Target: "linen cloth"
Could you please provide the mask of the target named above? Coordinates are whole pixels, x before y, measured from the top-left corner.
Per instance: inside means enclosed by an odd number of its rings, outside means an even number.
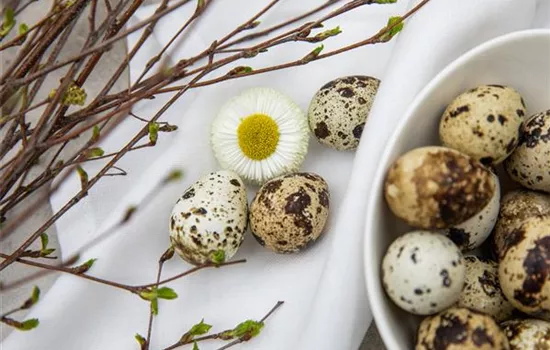
[[[180,127],[176,133],[160,134],[157,146],[129,153],[117,165],[128,172],[127,177],[107,177],[93,188],[87,197],[56,223],[63,256],[67,256],[120,220],[129,206],[140,202],[172,169],[181,168],[185,173],[183,181],[162,187],[142,204],[133,219],[100,245],[88,251],[82,259],[98,258],[89,274],[132,285],[154,282],[158,258],[168,246],[168,220],[172,206],[187,186],[204,174],[219,169],[209,146],[210,123],[224,101],[247,88],[259,86],[271,87],[286,93],[305,110],[315,91],[331,79],[348,75],[369,75],[379,78],[382,82],[357,152],[338,152],[322,146],[312,137],[303,170],[318,173],[328,181],[331,195],[331,211],[324,237],[308,251],[294,255],[278,255],[261,248],[249,234],[234,259],[247,258],[248,263],[219,269],[209,269],[168,284],[178,292],[179,299],[160,302],[160,314],[155,320],[151,349],[161,349],[175,342],[187,330],[202,319],[213,326],[213,332],[227,329],[246,319],[260,319],[279,299],[286,302],[267,322],[260,336],[239,347],[243,349],[357,349],[372,319],[368,304],[363,273],[363,233],[365,205],[371,189],[370,182],[385,144],[395,125],[415,96],[442,68],[468,50],[487,40],[512,31],[550,26],[550,2],[543,0],[433,0],[405,24],[404,30],[389,43],[366,47],[301,67],[227,82],[190,91],[167,111],[162,119]],[[2,344],[2,350],[49,349],[137,349],[134,333],[146,334],[149,304],[129,293],[63,274],[27,317],[40,317],[40,327],[30,332],[13,332]],[[183,43],[168,51],[173,62],[202,50],[266,5],[268,1],[222,0],[214,2],[203,20],[198,21]],[[402,14],[417,2],[401,0],[397,4],[365,6],[326,23],[326,29],[340,25],[343,33],[324,42],[327,51],[374,34],[386,24],[388,17]],[[159,22],[153,37],[130,64],[131,81],[135,80],[150,57],[166,44],[193,10],[193,6],[184,6]],[[273,49],[243,64],[257,68],[302,57],[314,48],[316,44],[297,43]],[[301,13],[319,4],[317,0],[283,1],[261,19],[261,29]],[[129,117],[101,146],[107,152],[117,151],[144,124]],[[78,178],[72,177],[51,200],[54,211],[62,207],[79,189]],[[134,113],[143,118],[150,118],[170,97],[161,95],[134,107]],[[176,256],[166,264],[162,277],[169,277],[191,267]],[[156,6],[141,8],[133,20],[134,24],[152,14]],[[102,162],[87,162],[85,168],[91,176],[100,169]],[[217,349],[221,342],[203,342],[199,349]],[[130,49],[139,37],[139,32],[128,39]],[[250,200],[257,188],[249,187]]]

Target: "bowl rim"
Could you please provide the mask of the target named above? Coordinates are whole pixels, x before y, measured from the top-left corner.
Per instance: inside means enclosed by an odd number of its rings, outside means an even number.
[[[524,39],[528,37],[550,37],[550,29],[530,29],[512,32],[494,38],[477,45],[454,60],[432,78],[429,82],[416,96],[408,107],[385,144],[384,151],[379,159],[378,166],[373,178],[373,190],[369,195],[366,208],[363,247],[363,260],[364,274],[370,308],[374,321],[384,321],[377,325],[379,333],[386,347],[391,350],[400,349],[390,329],[385,323],[386,320],[381,317],[383,307],[381,303],[374,302],[384,297],[385,292],[379,279],[380,273],[371,273],[375,267],[379,271],[381,262],[371,263],[371,258],[374,252],[374,246],[370,237],[375,230],[374,211],[379,200],[382,182],[386,172],[386,164],[398,140],[409,120],[429,95],[451,74],[472,59],[485,52],[513,41]]]

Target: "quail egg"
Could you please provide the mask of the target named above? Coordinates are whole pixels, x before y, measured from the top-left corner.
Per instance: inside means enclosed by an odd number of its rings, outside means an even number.
[[[550,110],[546,110],[531,117],[524,123],[518,146],[509,158],[505,162],[505,169],[512,179],[525,187],[535,190],[545,191],[550,193]]]
[[[507,301],[502,292],[498,277],[498,265],[496,262],[474,256],[465,256],[466,276],[464,287],[458,301],[457,306],[467,308],[490,315],[495,318],[496,321],[500,322],[510,318],[514,309],[512,305]]]
[[[510,350],[535,350],[550,349],[550,323],[545,321],[533,319],[527,319],[523,320],[510,320],[501,324],[501,327],[508,339],[510,346]]]
[[[412,226],[425,229],[439,229],[452,227],[465,221],[482,211],[492,199],[497,189],[494,175],[480,163],[457,151],[444,147],[431,146],[414,149],[405,154],[395,161],[386,175],[384,188],[386,201],[394,214],[402,219]]]
[[[329,210],[329,195],[328,186],[324,179],[314,173],[295,173],[276,178],[265,183],[260,189],[251,203],[249,219],[253,235],[260,244],[278,253],[289,253],[298,252],[314,242],[320,237],[326,222]]]
[[[503,255],[499,264],[499,278],[503,293],[513,306],[519,310],[535,317],[550,320],[550,214],[543,216],[535,216],[527,219],[517,228],[508,234],[504,242]]]
[[[505,243],[506,239],[512,239],[511,234],[523,221],[530,217],[550,213],[550,195],[533,191],[523,190],[519,190],[510,192],[503,196],[499,216],[493,233],[494,248],[496,255],[499,259],[503,256]]]
[[[493,196],[487,205],[479,213],[467,220],[457,225],[443,231],[443,234],[447,235],[463,252],[472,250],[478,247],[488,238],[494,227],[499,213],[500,197],[500,184],[497,176],[493,175],[496,186]]]
[[[508,341],[504,333],[497,324],[492,317],[466,308],[450,308],[436,315],[425,318],[420,324],[417,335],[416,350],[506,350],[510,349]]]
[[[436,313],[450,306],[458,300],[465,281],[465,267],[461,252],[451,240],[442,235],[426,231],[412,231],[396,239],[389,247],[383,259],[382,266],[382,276],[383,286],[392,301],[401,308],[411,313],[419,315],[427,315]]]
[[[380,83],[378,79],[367,76],[350,76],[333,80],[323,86],[314,96],[310,104],[308,114],[309,125],[311,130],[320,143],[339,150],[352,150],[356,149]]]
[[[224,170],[208,174],[189,187],[175,205],[171,214],[169,227],[171,243],[175,250],[183,259],[192,264],[199,265],[213,261],[214,255],[218,263],[221,257],[226,260],[230,259],[237,251],[242,242],[247,225],[247,201],[245,185],[236,173]]]
[[[519,132],[525,113],[525,106],[522,98],[518,92],[511,88],[500,85],[482,85],[460,95],[451,102],[446,109],[441,119],[439,132],[443,145],[460,151],[487,165],[500,164],[515,148],[519,139]]]

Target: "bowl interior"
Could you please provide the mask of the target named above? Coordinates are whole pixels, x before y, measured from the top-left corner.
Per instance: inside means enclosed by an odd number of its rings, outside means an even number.
[[[440,117],[446,106],[460,93],[482,84],[499,84],[514,87],[523,97],[527,106],[527,116],[550,108],[550,30],[530,30],[506,35],[487,42],[470,51],[452,63],[432,80],[416,98],[403,117],[389,140],[372,185],[374,189],[371,193],[367,207],[365,237],[365,270],[368,293],[371,309],[381,335],[388,349],[411,349],[414,345],[416,330],[421,318],[409,314],[397,308],[385,294],[380,279],[380,267],[383,256],[387,248],[395,238],[412,229],[404,224],[390,212],[383,197],[383,184],[386,171],[394,160],[404,153],[414,148],[429,145],[439,145],[438,130]]]

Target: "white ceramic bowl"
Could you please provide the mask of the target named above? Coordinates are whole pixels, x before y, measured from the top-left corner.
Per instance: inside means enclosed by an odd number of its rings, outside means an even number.
[[[408,349],[414,348],[416,330],[421,319],[397,308],[385,294],[380,277],[381,261],[387,248],[395,238],[411,229],[392,214],[386,204],[383,195],[383,184],[386,171],[399,156],[412,149],[423,146],[439,144],[438,132],[440,117],[448,103],[462,92],[481,84],[499,84],[512,86],[520,92],[526,103],[528,116],[550,108],[550,30],[528,30],[502,36],[485,43],[471,50],[453,62],[441,72],[421,91],[400,121],[388,142],[372,185],[374,189],[367,205],[365,237],[365,269],[367,289],[372,312],[382,338],[389,350]]]

